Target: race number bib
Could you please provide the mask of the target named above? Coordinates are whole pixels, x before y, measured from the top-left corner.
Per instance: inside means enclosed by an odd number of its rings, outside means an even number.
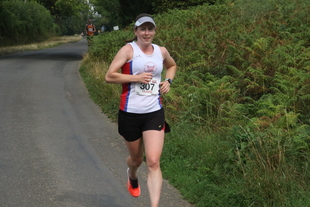
[[[88,29],[91,33],[93,30],[92,28],[88,28]]]
[[[135,93],[139,95],[145,95],[143,96],[152,95],[158,95],[159,93],[159,81],[156,79],[152,79],[149,83],[145,84],[146,83],[136,83],[135,86]]]

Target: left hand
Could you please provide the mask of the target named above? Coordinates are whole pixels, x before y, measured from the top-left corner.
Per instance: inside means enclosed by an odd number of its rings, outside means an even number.
[[[164,81],[160,83],[160,92],[163,94],[165,94],[169,92],[170,90],[170,83],[168,81]]]

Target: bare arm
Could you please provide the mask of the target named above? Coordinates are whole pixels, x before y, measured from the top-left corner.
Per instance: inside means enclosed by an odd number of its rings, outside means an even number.
[[[133,51],[131,46],[127,44],[128,45],[126,45],[120,49],[114,58],[106,74],[105,79],[107,83],[121,83],[136,82],[147,83],[151,81],[152,77],[152,73],[143,73],[138,75],[134,75],[124,74],[118,72],[121,68],[127,61],[131,60],[133,55]]]
[[[169,79],[173,80],[175,76],[177,70],[177,66],[174,60],[170,55],[166,48],[165,47],[161,47],[161,50],[164,60],[163,64],[167,70],[165,79]],[[168,81],[164,81],[160,83],[161,87],[161,89],[160,89],[162,93],[168,93],[170,89],[170,84]]]

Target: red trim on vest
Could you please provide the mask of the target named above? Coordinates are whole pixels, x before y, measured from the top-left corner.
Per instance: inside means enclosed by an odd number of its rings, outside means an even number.
[[[125,111],[127,111],[128,100],[130,93],[130,89],[131,83],[125,83],[123,84],[122,85],[122,91],[120,103],[120,110]],[[132,62],[126,62],[122,68],[122,74],[132,74]]]

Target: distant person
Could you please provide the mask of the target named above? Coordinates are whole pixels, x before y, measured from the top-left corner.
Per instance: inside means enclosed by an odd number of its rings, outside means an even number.
[[[141,14],[136,19],[134,30],[135,38],[131,40],[119,50],[111,64],[105,76],[106,82],[111,83],[122,84],[122,91],[118,117],[118,131],[125,141],[129,155],[127,159],[127,173],[128,179],[127,184],[127,188],[130,194],[135,197],[140,196],[140,187],[138,180],[137,171],[143,161],[145,152],[146,161],[148,172],[147,184],[152,207],[158,207],[159,203],[162,185],[162,174],[160,166],[160,158],[162,153],[164,142],[164,133],[169,131],[169,127],[165,122],[165,118],[161,95],[168,93],[177,69],[176,63],[165,47],[161,47],[152,43],[155,34],[156,28],[155,22],[151,16],[147,14]],[[161,77],[165,68],[166,70],[165,77]]]
[[[101,28],[101,32],[102,34],[105,30],[106,29],[104,25],[103,24]]]
[[[92,42],[92,38],[93,38],[95,31],[96,33],[96,28],[94,24],[92,24],[92,20],[90,18],[88,21],[88,25],[87,23],[85,27],[85,32],[87,36],[88,46],[90,46]]]

